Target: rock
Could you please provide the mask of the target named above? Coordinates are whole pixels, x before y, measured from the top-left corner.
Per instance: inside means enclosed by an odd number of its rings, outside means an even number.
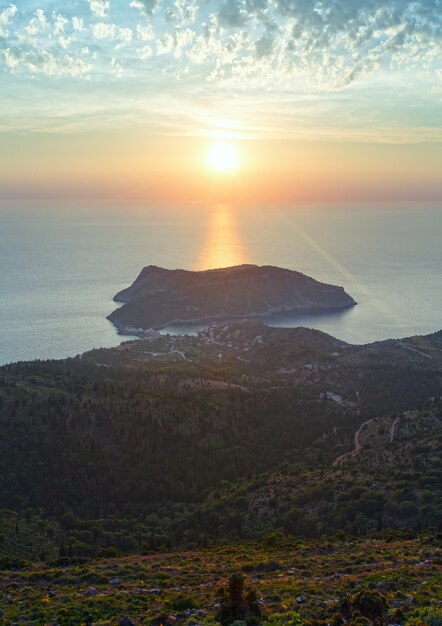
[[[4,615],[4,613],[3,609],[0,608],[0,617],[1,619]]]
[[[84,595],[87,596],[96,596],[98,593],[96,589],[92,586],[90,587],[89,587],[87,591],[86,591]]]
[[[111,585],[119,585],[121,584],[121,580],[118,578],[114,578],[109,581],[110,586]]]
[[[307,602],[307,598],[303,595],[301,595],[296,598],[296,602],[299,604],[303,604]]]
[[[136,626],[136,625],[127,615],[119,620],[119,626]]]

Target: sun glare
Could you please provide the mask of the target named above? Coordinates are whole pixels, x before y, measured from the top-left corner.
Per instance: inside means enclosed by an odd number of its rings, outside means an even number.
[[[235,147],[229,143],[224,142],[215,144],[209,149],[208,158],[209,166],[214,170],[218,172],[224,172],[231,171],[237,168],[238,164],[238,153]]]

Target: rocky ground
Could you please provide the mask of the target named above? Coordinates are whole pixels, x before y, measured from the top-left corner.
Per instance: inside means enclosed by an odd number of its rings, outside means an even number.
[[[67,559],[0,572],[0,603],[3,623],[61,626],[87,624],[98,626],[157,624],[196,626],[218,621],[221,601],[220,591],[225,588],[231,574],[242,574],[245,593],[255,591],[261,615],[258,621],[265,624],[311,624],[342,623],[337,616],[366,589],[383,605],[380,624],[439,624],[442,618],[440,542],[430,535],[409,539],[386,535],[358,540],[314,541],[288,540],[278,532],[267,536],[261,544],[237,544],[198,551],[101,560],[71,562]]]

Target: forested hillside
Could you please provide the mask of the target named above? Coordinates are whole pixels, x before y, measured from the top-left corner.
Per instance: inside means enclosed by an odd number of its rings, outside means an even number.
[[[4,369],[0,384],[2,438],[0,446],[1,504],[7,507],[42,506],[55,516],[70,509],[84,516],[145,513],[164,500],[191,502],[197,500],[205,489],[215,486],[220,480],[232,480],[264,471],[282,462],[300,459],[315,441],[337,431],[330,441],[322,446],[325,454],[340,441],[344,444],[357,422],[356,416],[332,403],[325,404],[302,388],[256,389],[252,392],[237,385],[227,385],[223,388],[193,388],[191,378],[181,388],[182,376],[178,374],[160,374],[117,368],[102,368],[79,361],[16,365]]]
[[[0,507],[10,511],[5,519],[18,519],[17,535],[29,536],[29,555],[36,557],[35,537],[39,532],[48,537],[47,554],[96,555],[111,549],[123,553],[202,545],[230,538],[259,537],[274,530],[297,536],[317,537],[339,531],[355,535],[390,528],[437,528],[441,507],[441,477],[440,454],[442,382],[437,334],[430,339],[380,343],[365,347],[350,346],[321,333],[304,329],[269,329],[256,322],[215,327],[197,337],[168,337],[132,342],[111,350],[98,350],[75,359],[14,364],[0,369]],[[27,554],[20,539],[16,554]]]

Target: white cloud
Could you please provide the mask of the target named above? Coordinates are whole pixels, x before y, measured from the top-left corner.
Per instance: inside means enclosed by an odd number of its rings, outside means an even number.
[[[115,73],[112,60],[118,48],[118,64],[124,69],[129,66],[136,71],[136,59],[160,56],[159,67],[171,76],[195,78],[224,86],[244,89],[262,87],[289,90],[304,84],[310,89],[324,90],[340,88],[383,72],[421,72],[434,74],[442,53],[442,0],[130,0],[129,5],[143,13],[140,17],[114,2],[115,14],[111,24],[106,18],[111,10],[110,0],[85,0],[84,7],[89,6],[91,14],[71,16],[65,5],[63,14],[38,8],[32,15],[23,10],[14,21],[15,31],[11,38],[0,31],[5,40],[4,46],[16,51],[17,40],[25,53],[29,48],[50,50],[54,57],[64,58],[67,47],[73,57],[82,55],[82,49],[94,41],[93,52],[100,66]],[[12,4],[0,12],[0,28],[6,29],[16,15],[18,9]]]
[[[151,25],[145,26],[138,24],[136,29],[137,31],[138,38],[143,41],[148,41],[154,39],[154,30],[152,26]]]
[[[64,34],[66,25],[69,23],[69,20],[64,16],[60,14],[56,14],[54,17],[53,32],[55,36],[58,36]]]
[[[33,18],[32,18],[24,29],[27,36],[31,40],[44,31],[49,27],[49,23],[47,19],[46,15],[43,9],[37,9]]]
[[[111,39],[116,40],[121,43],[119,45],[127,44],[131,42],[133,37],[133,31],[129,28],[123,28],[115,24],[111,23],[99,22],[93,25],[92,30],[93,37],[97,40]]]
[[[332,0],[328,2],[315,2],[311,0],[224,0],[211,16],[207,39],[214,35],[228,47],[232,40],[232,33],[244,33],[244,45],[237,49],[237,53],[226,62],[224,52],[213,59],[213,53],[206,44],[206,60],[214,62],[210,74],[211,80],[249,82],[266,84],[274,78],[285,75],[286,81],[295,81],[303,77],[314,83],[328,87],[344,86],[361,76],[389,68],[411,68],[414,64],[428,70],[442,52],[442,2],[438,0]],[[204,56],[204,46],[199,39],[199,57]]]
[[[73,43],[74,39],[73,37],[66,37],[63,35],[61,35],[58,39],[59,44],[62,49],[66,49]]]
[[[84,30],[84,19],[76,16],[75,16],[73,17],[72,18],[72,24],[73,30],[79,32],[83,32]]]
[[[68,76],[73,77],[81,77],[89,74],[92,69],[92,65],[81,59],[66,54],[61,57],[57,57],[51,53],[45,50],[40,50],[24,52],[16,51],[8,48],[1,51],[6,67],[13,71],[25,68],[33,74],[37,74],[41,73],[54,77]]]
[[[146,45],[141,48],[138,48],[137,51],[139,57],[142,61],[153,56],[153,52],[152,48],[148,45]]]
[[[7,25],[11,22],[15,15],[17,11],[17,7],[15,5],[11,4],[10,6],[0,11],[0,25]]]
[[[196,21],[198,12],[199,3],[195,0],[175,0],[170,8],[167,9],[166,15],[166,19],[180,27],[193,25]]]
[[[0,11],[0,38],[7,38],[9,35],[9,31],[6,27],[11,23],[17,11],[17,7],[11,4],[10,6]]]
[[[110,24],[102,22],[97,22],[99,23],[94,24],[92,28],[92,32],[94,39],[100,40],[110,38],[115,38],[117,28],[115,24]]]
[[[88,0],[89,6],[92,14],[96,17],[105,17],[109,13],[110,7],[110,0]]]
[[[140,0],[131,0],[129,4],[130,7],[133,8],[143,11],[144,10],[144,6]]]
[[[122,77],[124,73],[122,65],[121,65],[115,57],[112,57],[111,62],[111,70],[112,74],[118,78]]]
[[[126,43],[130,43],[132,39],[133,35],[132,29],[128,28],[120,28],[118,37],[122,42]]]
[[[168,34],[156,41],[156,50],[158,55],[161,55],[171,53],[174,49],[175,42],[173,36]]]
[[[157,8],[159,4],[159,0],[134,0],[131,2],[131,6],[144,9],[148,15],[152,15]]]
[[[10,49],[6,49],[1,51],[2,56],[6,67],[13,71],[17,69],[20,63],[20,56],[16,54],[11,50]]]

